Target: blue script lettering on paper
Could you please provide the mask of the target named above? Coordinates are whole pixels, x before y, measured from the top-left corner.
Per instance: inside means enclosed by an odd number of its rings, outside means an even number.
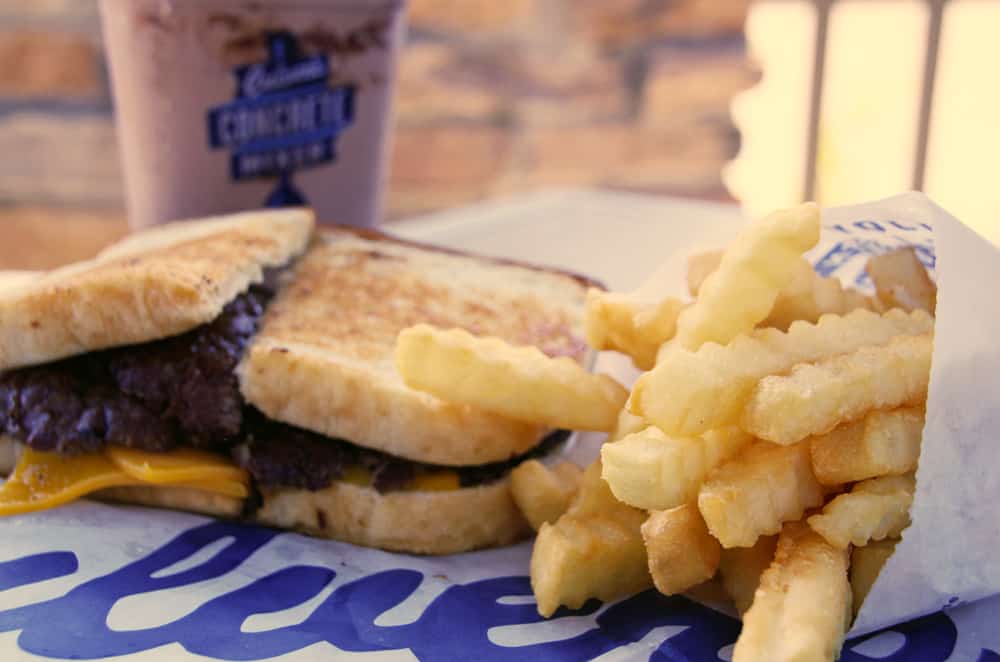
[[[0,564],[0,591],[35,583],[75,573],[78,569],[78,562],[74,553],[66,551],[54,551],[5,562]]]
[[[233,101],[210,110],[207,116],[208,141],[211,148],[231,150],[230,175],[235,180],[278,177],[278,185],[265,202],[269,206],[305,204],[305,197],[291,183],[292,172],[313,167],[336,160],[336,138],[355,121],[355,87],[351,85],[329,86],[330,70],[327,55],[303,56],[295,36],[285,31],[268,32],[268,61],[239,67],[235,71],[237,96]]]
[[[918,243],[912,238],[890,237],[876,239],[865,237],[851,237],[837,242],[815,261],[814,269],[820,275],[826,277],[843,270],[855,268],[859,271],[854,279],[855,285],[863,287],[870,282],[863,266],[869,257],[881,254],[902,246],[912,246],[921,262],[932,274],[936,264],[934,248],[930,242]]]
[[[863,219],[849,224],[828,224],[824,225],[824,229],[834,231],[845,234],[852,234],[858,230],[882,233],[889,233],[898,231],[907,232],[932,232],[932,227],[926,223],[913,223],[894,220],[884,221],[878,221]]]
[[[117,601],[125,597],[217,579],[231,571],[280,533],[234,523],[214,522],[187,530],[148,555],[103,576],[81,583],[60,597],[0,612],[0,632],[19,630],[18,644],[23,650],[43,656],[90,659],[136,653],[176,642],[192,653],[225,660],[260,660],[324,642],[346,651],[411,650],[420,660],[520,660],[525,657],[568,660],[587,659],[640,640],[656,628],[670,626],[682,628],[653,651],[651,660],[721,660],[718,652],[735,642],[740,624],[734,619],[679,596],[666,597],[649,590],[600,611],[596,600],[575,611],[561,609],[554,618],[593,615],[595,626],[570,638],[521,646],[501,646],[491,642],[488,630],[499,626],[532,624],[541,621],[533,603],[517,604],[500,603],[502,597],[532,595],[527,577],[500,577],[449,586],[428,605],[414,622],[396,626],[376,626],[376,618],[414,594],[424,577],[412,569],[392,569],[370,574],[336,588],[302,623],[265,631],[243,632],[240,627],[249,616],[286,610],[312,599],[337,576],[331,568],[293,564],[204,603],[187,615],[163,626],[118,632],[107,627],[108,614]],[[906,637],[906,645],[886,660],[920,659],[935,662],[944,661],[956,643],[955,625],[943,613],[894,628]],[[0,590],[76,572],[76,557],[70,552],[48,552],[0,563]],[[232,541],[201,564],[164,576],[161,572],[224,538]],[[848,642],[842,660],[854,662],[871,659],[850,651],[853,642]]]
[[[943,611],[928,616],[847,641],[840,658],[841,662],[942,662],[948,659],[956,645],[958,633],[954,623]],[[867,656],[852,649],[869,640],[886,632],[895,632],[903,635],[903,644],[890,654],[877,657]]]

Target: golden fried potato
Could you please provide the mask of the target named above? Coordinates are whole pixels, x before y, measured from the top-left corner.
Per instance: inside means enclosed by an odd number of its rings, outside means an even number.
[[[700,513],[694,504],[685,504],[671,509],[652,512],[640,529],[647,553],[649,570],[656,588],[665,595],[681,593],[713,577],[719,565],[721,548],[718,542],[708,531]]]
[[[876,580],[882,568],[895,549],[898,540],[892,539],[872,542],[862,547],[854,547],[851,554],[850,581],[853,597],[852,603],[855,617],[859,611]]]
[[[831,358],[816,364],[796,366],[788,376],[768,376],[758,382],[743,412],[741,427],[755,436],[779,444],[794,444],[812,435],[826,434],[840,424],[858,419],[873,409],[923,404],[927,397],[933,341],[930,334],[919,336],[897,336],[887,346],[863,348],[851,354]]]
[[[593,288],[587,291],[586,310],[586,336],[588,344],[595,349],[616,351],[629,355],[638,369],[647,370],[653,367],[659,347],[675,335],[677,318],[685,304],[678,299],[646,300],[637,295],[609,292]]]
[[[761,536],[752,547],[722,549],[718,570],[723,585],[740,614],[744,614],[751,605],[762,574],[774,559],[777,536]]]
[[[877,410],[869,413],[861,420],[839,426],[827,434],[813,437],[809,440],[814,473],[821,484],[826,485],[855,482],[883,475],[896,475],[911,472],[916,469],[920,453],[922,433],[924,425],[924,409],[919,407],[890,410]]]
[[[600,461],[596,461],[584,472],[579,491],[567,512],[553,524],[543,523],[537,536],[530,563],[530,575],[539,613],[547,618],[561,605],[579,609],[588,599],[611,600],[643,590],[652,584],[640,528],[647,514],[617,501],[601,477]]]
[[[705,342],[727,343],[740,334],[749,332],[768,315],[780,290],[787,285],[802,254],[817,243],[820,231],[819,208],[813,203],[806,203],[793,208],[777,212],[749,225],[726,250],[717,269],[702,284],[696,302],[678,316],[676,339],[680,346],[695,351]]]
[[[636,383],[628,405],[631,411],[670,434],[690,436],[737,421],[758,382],[766,376],[786,373],[799,363],[809,363],[856,351],[863,347],[888,344],[898,334],[919,335],[933,330],[933,319],[923,311],[908,313],[896,310],[881,315],[863,310],[857,310],[843,316],[825,315],[815,324],[796,322],[785,332],[769,329],[756,330],[749,335],[735,338],[729,345],[705,344],[696,353],[671,345],[663,349],[655,369],[641,377]]]
[[[907,310],[921,309],[933,314],[935,313],[937,288],[917,256],[913,247],[904,247],[870,258],[866,266],[866,271],[874,283],[878,298],[889,308],[898,307]]]
[[[874,540],[898,537],[910,523],[909,511],[915,489],[915,481],[912,474],[901,476],[885,476],[864,481],[856,484],[849,493],[837,496],[824,507],[821,513],[808,518],[808,525],[835,547],[845,548],[850,544],[861,547]]]
[[[795,321],[806,321],[814,324],[824,313],[842,315],[856,309],[864,309],[881,311],[883,307],[879,301],[850,288],[844,288],[839,279],[819,276],[806,259],[800,258],[788,283],[779,293],[769,314],[758,326],[763,327],[773,327],[784,331]],[[687,282],[690,294],[696,297],[703,282],[719,265],[723,251],[713,251],[694,255],[688,259]]]
[[[649,427],[649,424],[642,418],[633,414],[629,411],[627,403],[618,414],[618,418],[614,427],[608,434],[607,442],[612,442],[617,441],[631,434]]]
[[[799,519],[807,509],[820,505],[824,501],[821,489],[812,472],[807,443],[784,447],[756,441],[734,458],[715,469],[702,486],[698,495],[698,506],[710,531],[725,548],[753,546],[760,536],[778,533],[784,522]]]
[[[632,434],[612,444],[605,444],[601,449],[603,476],[618,499],[632,506],[649,510],[664,510],[688,503],[696,499],[700,486],[713,468],[735,455],[751,441],[751,437],[736,427],[723,428],[707,432],[701,437],[670,437],[655,427],[651,426]]]
[[[852,597],[847,575],[848,555],[846,551],[831,546],[801,522],[790,522],[784,526],[778,539],[774,560],[763,574],[751,606],[743,616],[743,627],[733,651],[733,662],[831,661],[838,657],[850,621]]]
[[[843,287],[839,279],[823,277],[816,273],[811,264],[803,258],[801,259],[789,284],[779,294],[767,318],[760,325],[785,330],[795,321],[817,322],[823,314],[832,314],[843,315],[855,309],[875,310],[873,301],[857,291]]]
[[[498,338],[475,336],[461,329],[441,330],[424,323],[403,330],[398,336],[395,356],[397,368],[407,386],[430,393],[444,400],[464,404],[519,420],[559,428],[605,431],[612,429],[628,395],[626,389],[607,375],[593,374],[568,357],[550,358],[534,347],[515,347]]]
[[[718,250],[716,251],[709,251],[692,255],[688,258],[686,280],[689,293],[692,297],[697,297],[702,285],[709,275],[715,271],[720,265],[724,251]]]
[[[530,459],[522,463],[512,470],[510,476],[510,488],[513,499],[533,529],[537,531],[544,522],[553,523],[566,511],[577,491],[582,473],[579,467],[570,462],[560,462],[551,469],[538,460]]]

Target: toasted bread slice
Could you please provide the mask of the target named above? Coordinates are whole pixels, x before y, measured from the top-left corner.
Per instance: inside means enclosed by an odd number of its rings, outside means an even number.
[[[11,290],[22,288],[37,279],[43,276],[46,272],[38,271],[26,271],[11,270],[7,271],[0,271],[0,293]]]
[[[132,235],[94,258],[33,277],[11,277],[9,286],[0,287],[0,370],[53,361],[64,357],[115,346],[140,343],[178,334],[214,319],[226,304],[252,284],[261,280],[263,267],[282,265],[304,249],[313,227],[313,213],[305,208],[241,213],[224,217],[164,225]]]
[[[256,520],[262,524],[301,531],[309,534],[387,550],[423,554],[448,554],[508,544],[528,536],[532,531],[510,494],[509,479],[505,479],[485,485],[448,491],[404,491],[381,494],[372,488],[336,481],[330,487],[315,492],[285,489],[263,493],[263,506],[256,513]]]
[[[585,291],[592,281],[566,273],[421,246],[370,232],[340,228],[320,233],[295,268],[294,275],[271,304],[238,370],[244,397],[271,418],[411,460],[457,466],[504,460],[529,450],[542,437],[542,428],[439,399],[406,387],[395,368],[393,354],[398,332],[421,321],[445,328],[461,327],[475,334],[497,336],[517,345],[535,345],[551,355],[569,355],[583,362],[586,352],[583,327]]]
[[[512,499],[508,478],[491,484],[448,491],[404,491],[381,494],[372,488],[336,481],[330,487],[317,491],[286,489],[265,492],[263,506],[256,512],[255,521],[264,525],[386,550],[422,554],[449,554],[509,544],[529,536],[532,530]],[[165,486],[131,486],[104,489],[91,496],[98,500],[179,510],[226,518],[240,517],[244,500],[189,488]]]
[[[244,503],[242,499],[191,488],[162,485],[154,486],[153,485],[113,487],[101,490],[91,495],[94,499],[105,501],[163,508],[203,514],[215,517],[236,518],[240,516]]]

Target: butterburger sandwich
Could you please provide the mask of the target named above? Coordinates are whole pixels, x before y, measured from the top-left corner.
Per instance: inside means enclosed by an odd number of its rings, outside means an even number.
[[[0,428],[13,473],[0,490],[0,513],[12,514],[51,507],[89,493],[100,498],[234,517],[380,548],[421,553],[449,553],[512,542],[530,531],[509,493],[508,474],[519,462],[551,452],[565,435],[408,389],[394,368],[393,353],[398,332],[419,323],[458,328],[584,361],[583,314],[587,280],[569,274],[412,244],[372,232],[345,228],[312,232],[312,217],[304,210],[283,210],[171,225],[134,235],[90,261],[34,277],[16,276],[0,292]]]

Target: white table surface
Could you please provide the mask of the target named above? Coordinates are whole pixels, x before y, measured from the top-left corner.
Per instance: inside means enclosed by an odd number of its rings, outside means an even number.
[[[556,190],[476,205],[408,220],[386,227],[387,231],[415,240],[431,242],[472,252],[548,265],[584,273],[600,280],[611,289],[622,290],[637,286],[655,267],[669,260],[677,266],[676,274],[664,274],[682,289],[684,260],[693,248],[723,246],[745,219],[736,205],[631,193],[591,190]]]

